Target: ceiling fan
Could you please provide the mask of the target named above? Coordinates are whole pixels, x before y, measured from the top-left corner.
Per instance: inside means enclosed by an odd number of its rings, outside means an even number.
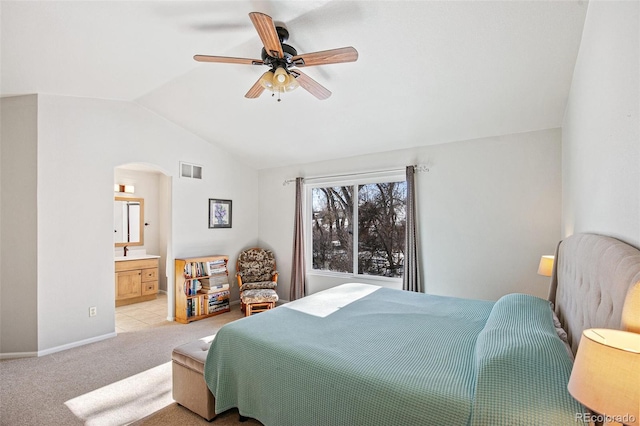
[[[245,95],[246,98],[258,98],[266,89],[278,94],[278,101],[280,101],[280,94],[294,90],[299,86],[306,90],[318,99],[323,100],[330,96],[331,92],[307,75],[296,68],[357,61],[359,53],[352,47],[346,47],[304,54],[298,54],[296,49],[284,42],[288,40],[289,34],[286,28],[280,26],[276,27],[271,17],[259,12],[251,12],[249,16],[264,46],[262,50],[261,59],[253,59],[229,57],[202,55],[195,55],[194,60],[201,62],[210,62],[255,65],[266,65],[271,68],[261,76]]]

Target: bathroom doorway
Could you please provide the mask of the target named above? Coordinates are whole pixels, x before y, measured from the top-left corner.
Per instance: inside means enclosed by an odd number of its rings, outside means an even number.
[[[150,164],[130,163],[114,168],[114,192],[125,188],[131,192],[123,193],[116,192],[114,196],[126,196],[144,199],[143,234],[142,245],[127,246],[128,258],[134,259],[146,256],[157,256],[158,261],[157,286],[157,298],[129,304],[117,306],[115,312],[116,333],[131,332],[173,320],[173,293],[170,288],[173,282],[170,278],[172,273],[171,262],[172,257],[171,246],[171,218],[172,204],[171,200],[172,180],[171,176],[158,167]],[[114,260],[123,259],[125,250],[121,243],[117,247],[114,238]],[[117,217],[114,212],[114,224]]]

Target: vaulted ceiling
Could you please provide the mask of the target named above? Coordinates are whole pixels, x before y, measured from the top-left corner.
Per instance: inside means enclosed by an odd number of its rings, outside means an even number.
[[[185,1],[1,1],[1,96],[43,93],[133,101],[238,156],[259,169],[411,147],[557,127],[561,125],[588,4],[584,0],[553,1]],[[301,54],[353,45],[359,52],[358,62],[304,68],[304,72],[333,92],[328,100],[319,101],[301,88],[283,95],[280,103],[267,92],[257,99],[246,99],[244,95],[267,67],[194,62],[193,54],[260,58],[261,42],[247,14],[258,10],[285,24],[291,34],[288,42]]]

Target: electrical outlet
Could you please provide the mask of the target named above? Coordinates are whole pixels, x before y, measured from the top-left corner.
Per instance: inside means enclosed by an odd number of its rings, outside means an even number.
[[[97,314],[97,307],[94,306],[89,308],[89,316],[92,317],[96,316]]]

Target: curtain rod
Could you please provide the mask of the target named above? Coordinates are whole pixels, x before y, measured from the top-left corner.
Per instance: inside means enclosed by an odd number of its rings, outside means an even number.
[[[359,176],[368,174],[372,174],[388,172],[403,172],[407,169],[403,168],[399,168],[395,169],[390,169],[370,171],[353,173],[344,174],[328,175],[308,177],[303,178],[305,181],[324,178],[344,177]],[[429,172],[429,168],[425,165],[413,165],[416,173]],[[283,182],[283,186],[285,186],[296,181],[296,178],[288,179]]]

